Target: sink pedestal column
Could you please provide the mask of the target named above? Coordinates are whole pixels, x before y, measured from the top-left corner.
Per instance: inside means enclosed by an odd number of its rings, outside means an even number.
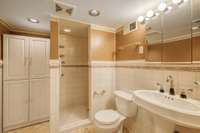
[[[159,116],[154,115],[154,125],[155,125],[154,129],[154,133],[174,133],[175,128],[175,124],[172,122],[166,119]]]

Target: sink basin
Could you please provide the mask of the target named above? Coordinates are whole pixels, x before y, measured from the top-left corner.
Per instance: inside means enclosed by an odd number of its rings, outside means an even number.
[[[195,100],[187,99],[183,99],[178,96],[173,96],[163,93],[157,92],[159,91],[143,90],[138,90],[134,92],[134,100],[137,105],[155,114],[155,120],[156,124],[154,125],[159,125],[159,127],[155,127],[162,129],[162,132],[165,127],[167,131],[163,133],[168,133],[173,132],[175,125],[185,126],[186,127],[200,129],[200,102]],[[160,132],[159,129],[155,129],[155,132]],[[169,131],[169,128],[171,128],[171,131]]]

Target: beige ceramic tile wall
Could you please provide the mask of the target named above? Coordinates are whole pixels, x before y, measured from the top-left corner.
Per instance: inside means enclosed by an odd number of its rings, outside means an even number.
[[[197,88],[192,82],[196,80],[200,81],[200,72],[194,72],[178,71],[158,70],[137,69],[129,68],[116,68],[116,89],[129,89],[133,90],[144,89],[158,89],[155,84],[158,82],[163,84],[165,88],[169,88],[169,84],[167,83],[166,82],[166,77],[171,74],[174,78],[174,85],[177,93],[181,93],[180,92],[181,89],[185,89],[185,90],[193,88],[194,90],[195,91],[191,94],[187,94],[190,96],[198,100],[200,100],[200,88]],[[152,117],[151,113],[140,108],[138,114],[136,118],[127,120],[126,123],[127,127],[131,130],[131,133],[145,133],[148,129],[148,133],[153,133],[153,129],[152,128],[154,123]],[[181,127],[177,127],[180,132],[181,133],[199,133],[200,131],[185,128]]]
[[[88,47],[87,38],[86,38],[64,34],[60,34],[60,45],[64,45],[64,48],[60,48],[59,54],[64,54],[64,58],[61,58],[62,61],[65,61],[65,63],[61,70],[64,75],[61,79],[60,101],[60,107],[61,111],[65,108],[73,105],[75,106],[84,105],[88,107],[88,95],[89,91],[88,86],[88,67],[84,67],[84,66],[81,67],[76,65],[87,65],[88,63],[88,50],[87,52]],[[74,65],[76,66],[68,66],[70,65]]]
[[[112,109],[114,106],[114,101],[113,92],[115,88],[115,71],[114,67],[92,67],[90,71],[91,71],[91,78],[90,76],[91,82],[91,87],[93,94],[95,91],[98,92],[102,92],[100,91],[104,90],[107,92],[104,95],[100,96],[95,96],[93,95],[92,109],[92,117],[94,117],[95,113],[100,110],[105,109]]]
[[[73,36],[65,34],[60,34],[60,45],[64,45],[64,48],[60,48],[59,51],[60,54],[64,54],[65,55],[63,59],[62,57],[62,61],[66,61],[64,62],[68,65],[87,65],[88,63],[88,43],[87,38],[75,36]]]
[[[61,78],[61,82],[60,99],[60,105],[61,109],[63,109],[67,107],[69,107],[73,105],[78,105],[76,106],[83,105],[88,106],[88,68],[86,67],[69,67],[71,68],[62,67],[62,73],[65,75]]]

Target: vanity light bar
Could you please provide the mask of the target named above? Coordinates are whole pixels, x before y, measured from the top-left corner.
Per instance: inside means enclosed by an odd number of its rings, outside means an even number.
[[[153,10],[148,10],[146,14],[146,18],[143,17],[145,16],[139,16],[137,19],[139,23],[144,23],[146,21],[151,20],[149,19],[155,16],[159,16],[160,14],[160,12],[164,12],[169,10],[169,11],[173,9],[173,7],[172,6],[168,6],[167,3],[163,2],[162,2],[158,5],[157,11],[158,9],[158,12],[154,12]],[[172,0],[172,4],[180,5],[181,4],[184,2],[186,2],[189,0]],[[170,3],[169,5],[171,5]]]

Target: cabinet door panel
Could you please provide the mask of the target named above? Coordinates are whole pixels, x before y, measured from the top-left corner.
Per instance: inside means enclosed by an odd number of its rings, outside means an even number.
[[[28,105],[29,99],[29,97],[28,92],[29,94],[28,87],[28,81],[26,80],[22,80],[24,81],[5,81],[4,83],[3,100],[4,100],[3,107],[3,124],[4,128],[15,126],[21,124],[28,122],[28,114],[29,108],[28,110],[29,104]]]
[[[31,102],[30,105],[30,121],[34,121],[48,118],[49,117],[50,99],[50,94],[49,83],[49,79],[47,78],[45,79],[35,79],[31,80],[30,91]]]
[[[49,75],[49,40],[47,39],[35,38],[31,38],[30,45],[30,56],[31,60],[30,67],[30,72],[31,78],[41,78],[48,77]]]
[[[28,79],[28,52],[29,44],[28,39],[27,37],[10,35],[4,35],[4,49],[3,53],[4,71],[4,80],[22,79]]]

